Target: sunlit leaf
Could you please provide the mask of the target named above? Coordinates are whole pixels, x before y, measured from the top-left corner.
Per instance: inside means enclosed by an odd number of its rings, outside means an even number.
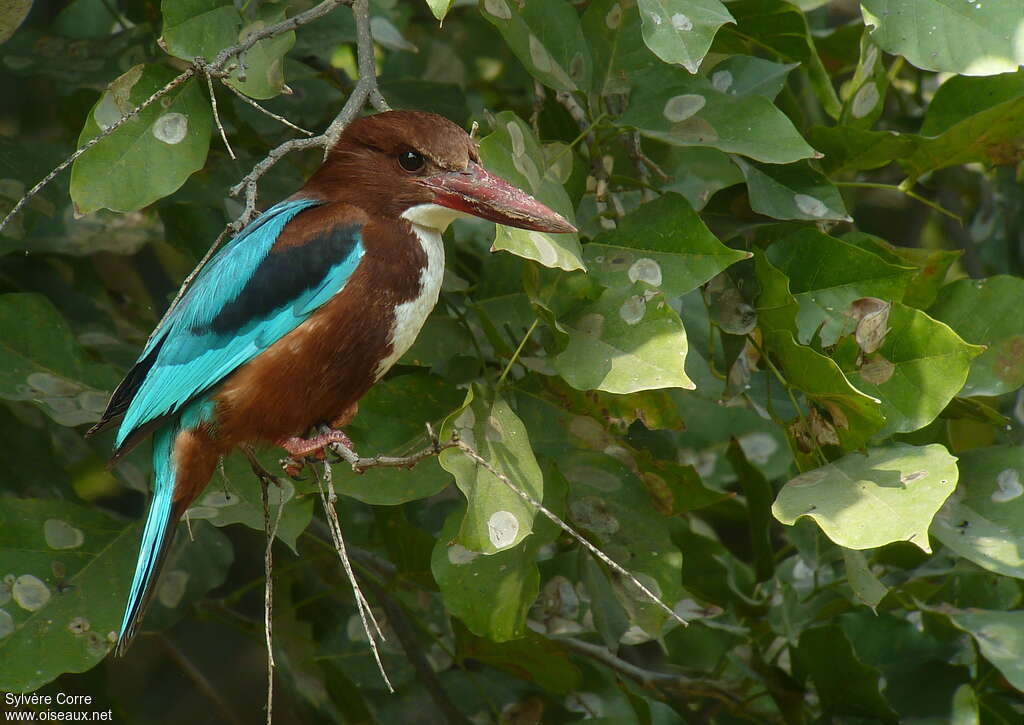
[[[726,247],[712,234],[683,197],[670,193],[642,206],[619,222],[616,229],[603,232],[587,245],[584,258],[592,276],[607,287],[628,287],[639,280],[665,292],[670,297],[686,293],[702,284],[734,262],[746,258],[749,254]]]
[[[873,548],[897,541],[909,541],[929,553],[928,528],[933,517],[955,488],[958,476],[956,461],[940,444],[919,447],[903,445],[869,449],[867,453],[851,453],[834,462],[802,474],[785,484],[772,507],[773,514],[784,524],[791,525],[801,516],[811,517],[836,544],[853,549]]]
[[[665,62],[681,64],[691,73],[696,73],[717,31],[723,24],[735,22],[727,8],[718,0],[637,0],[642,21],[643,37],[648,47]]]

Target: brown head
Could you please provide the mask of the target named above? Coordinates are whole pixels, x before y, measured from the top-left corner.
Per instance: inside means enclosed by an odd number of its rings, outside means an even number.
[[[576,231],[574,227],[561,216],[529,195],[482,168],[475,143],[461,127],[438,115],[419,111],[389,111],[357,119],[347,127],[322,166],[307,183],[306,190],[319,196],[356,205],[373,215],[392,217],[403,216],[411,221],[442,230],[457,216],[470,215],[521,228],[556,233]]]

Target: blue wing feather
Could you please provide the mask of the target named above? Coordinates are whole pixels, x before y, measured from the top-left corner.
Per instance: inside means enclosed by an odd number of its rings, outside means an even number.
[[[271,254],[271,250],[283,229],[297,214],[321,202],[297,199],[270,208],[222,249],[199,274],[187,292],[150,338],[139,361],[155,352],[155,358],[127,408],[117,436],[117,446],[121,446],[133,431],[153,420],[175,412],[294,329],[343,287],[364,253],[358,226],[329,230],[306,245]]]

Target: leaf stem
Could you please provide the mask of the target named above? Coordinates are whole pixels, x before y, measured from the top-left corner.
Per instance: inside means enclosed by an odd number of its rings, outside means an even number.
[[[534,321],[526,332],[504,369],[496,383],[495,389],[500,389],[512,367],[515,363],[524,347],[531,335],[538,325],[540,321],[539,317],[535,317]]]
[[[899,192],[929,207],[938,212],[963,224],[963,218],[937,203],[922,196],[903,184],[898,185],[874,182],[855,182],[832,182],[837,186],[841,187],[862,188],[879,189]]]

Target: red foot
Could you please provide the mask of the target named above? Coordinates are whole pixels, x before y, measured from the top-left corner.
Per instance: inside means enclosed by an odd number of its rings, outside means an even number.
[[[312,455],[321,460],[325,457],[324,448],[334,443],[340,443],[350,450],[354,449],[353,443],[343,431],[331,429],[311,438],[294,437],[278,440],[277,444],[286,450],[293,459],[300,460],[312,454]]]

